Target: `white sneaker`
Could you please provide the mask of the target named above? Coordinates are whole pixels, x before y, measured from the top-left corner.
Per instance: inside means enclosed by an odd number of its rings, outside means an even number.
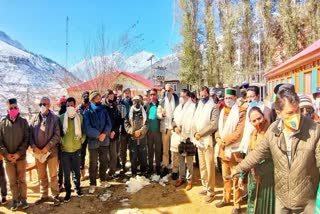
[[[89,194],[94,194],[95,190],[95,186],[90,186],[89,189]]]
[[[111,184],[106,181],[102,181],[104,182],[101,182],[100,186],[103,188],[107,187],[106,188],[112,187],[111,186]]]

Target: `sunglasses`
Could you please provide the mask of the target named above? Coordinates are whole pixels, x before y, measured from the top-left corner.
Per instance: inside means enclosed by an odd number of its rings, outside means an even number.
[[[46,103],[40,103],[39,106],[41,107],[42,106],[46,106],[48,104]]]
[[[150,94],[150,96],[156,96],[156,94]]]
[[[17,107],[10,107],[10,110],[17,109],[19,108]]]

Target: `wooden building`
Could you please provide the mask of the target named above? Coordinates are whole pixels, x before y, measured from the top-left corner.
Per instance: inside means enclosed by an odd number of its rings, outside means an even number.
[[[297,93],[304,94],[312,94],[320,84],[320,39],[310,46],[291,58],[279,65],[273,68],[269,71],[264,74],[267,82],[267,92],[269,96],[273,94],[273,90],[276,85],[280,83],[290,83],[295,85],[295,89]]]

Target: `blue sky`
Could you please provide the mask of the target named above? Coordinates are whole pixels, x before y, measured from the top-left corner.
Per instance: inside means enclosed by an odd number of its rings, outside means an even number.
[[[173,0],[71,0],[0,0],[0,30],[5,32],[12,38],[19,41],[27,49],[35,53],[44,55],[56,61],[62,65],[65,65],[65,41],[66,17],[69,16],[69,52],[68,63],[69,67],[83,59],[86,53],[85,49],[86,45],[95,43],[95,39],[101,26],[104,26],[107,40],[117,48],[122,45],[117,45],[117,40],[127,32],[131,43],[132,48],[124,53],[129,55],[133,52],[144,50],[154,53],[158,56],[161,57],[171,53],[173,48],[180,40],[178,23],[174,21],[174,9]]]

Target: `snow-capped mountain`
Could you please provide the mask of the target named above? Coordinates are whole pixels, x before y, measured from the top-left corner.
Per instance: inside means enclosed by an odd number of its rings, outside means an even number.
[[[138,72],[143,70],[149,66],[151,65],[150,57],[151,58],[152,56],[152,61],[153,63],[157,61],[158,61],[158,59],[154,54],[144,51],[143,51],[127,58],[125,62],[126,66],[126,70],[134,72]]]
[[[108,69],[108,71],[117,70],[124,70],[137,73],[143,76],[148,79],[152,79],[154,70],[155,69],[151,69],[151,57],[152,59],[152,68],[160,66],[162,67],[166,67],[166,79],[172,79],[176,80],[178,77],[179,64],[177,55],[173,54],[160,58],[159,58],[152,53],[146,51],[142,51],[126,58],[119,53],[115,53],[111,55],[105,56],[100,56],[94,57],[90,60],[84,60],[79,63],[75,65],[70,69],[72,73],[82,80],[87,80],[97,76],[103,73],[98,71],[101,70]]]
[[[152,80],[154,75],[157,76],[157,75],[164,76],[165,81],[166,80],[179,80],[179,71],[180,67],[179,60],[177,54],[172,54],[161,58],[157,61],[152,64],[152,69],[150,65],[143,70],[136,72],[139,74],[150,80]],[[160,69],[156,68],[161,67]],[[161,68],[165,68],[164,70],[162,69]]]
[[[59,97],[67,94],[66,89],[68,87],[79,82],[77,78],[57,63],[50,59],[40,55],[38,55],[26,50],[19,42],[13,40],[3,32],[0,31],[0,77],[1,81],[0,88],[0,113],[1,115],[5,114],[6,108],[6,100],[9,98],[16,97],[21,111],[24,114],[33,112],[37,110],[39,99],[43,96],[47,96],[51,98],[53,105]]]
[[[159,59],[153,55],[153,54],[145,51],[143,51],[138,53],[127,58],[125,58],[122,54],[118,53],[114,53],[106,56],[96,56],[90,59],[85,59],[73,66],[70,70],[77,77],[82,80],[87,80],[92,79],[101,74],[105,72],[105,70],[109,71],[118,70],[126,70],[132,72],[137,72],[142,70],[151,65],[150,57],[153,56],[153,63]]]

